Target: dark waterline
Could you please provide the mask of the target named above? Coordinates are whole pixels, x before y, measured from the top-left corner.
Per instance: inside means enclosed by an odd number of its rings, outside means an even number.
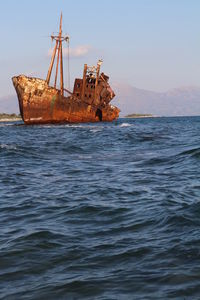
[[[15,126],[19,123],[0,123],[0,299],[143,299],[200,299],[200,142],[199,138],[200,126],[200,117],[121,119],[114,123],[82,124],[73,125]]]

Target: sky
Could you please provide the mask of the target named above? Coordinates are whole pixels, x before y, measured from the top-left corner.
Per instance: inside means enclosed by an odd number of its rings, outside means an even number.
[[[0,34],[1,38],[0,63],[0,97],[9,96],[15,93],[11,80],[12,76],[22,74],[45,78],[47,73],[50,61],[50,53],[53,46],[50,37],[52,33],[58,31],[60,13],[63,12],[63,32],[70,36],[70,81],[72,89],[74,78],[82,76],[84,62],[94,66],[99,59],[103,59],[102,71],[109,74],[111,82],[126,83],[138,88],[156,91],[166,91],[174,88],[186,86],[200,86],[200,0],[104,0],[98,1],[84,0],[36,0],[32,1],[18,0],[0,1]],[[67,68],[66,63],[67,59],[65,57],[65,71]],[[69,79],[65,78],[66,84]]]

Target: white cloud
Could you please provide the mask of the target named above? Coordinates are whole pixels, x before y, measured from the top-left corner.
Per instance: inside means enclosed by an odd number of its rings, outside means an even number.
[[[83,57],[87,55],[91,50],[91,46],[87,45],[81,45],[74,48],[71,48],[69,49],[70,57]],[[66,52],[67,54],[67,50],[66,48],[64,53]]]
[[[84,57],[91,51],[92,47],[88,45],[80,45],[74,48],[69,48],[69,53],[70,57],[78,58],[80,57]],[[68,55],[68,50],[67,48],[63,48],[63,55],[66,56]],[[48,54],[48,56],[51,56],[53,52],[53,49],[49,49]]]

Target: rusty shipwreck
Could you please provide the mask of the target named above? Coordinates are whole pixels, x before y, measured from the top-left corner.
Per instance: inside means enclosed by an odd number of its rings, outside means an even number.
[[[71,92],[64,87],[63,70],[63,46],[62,44],[64,41],[69,42],[69,37],[62,35],[62,15],[61,13],[59,32],[57,35],[52,35],[51,37],[55,42],[55,47],[54,47],[46,80],[22,75],[16,76],[12,78],[13,83],[18,97],[20,113],[25,124],[65,123],[97,122],[102,121],[112,121],[118,118],[120,110],[116,107],[109,104],[115,95],[108,82],[109,77],[103,73],[100,73],[101,60],[98,61],[97,66],[90,67],[86,64],[84,65],[83,78],[79,79],[80,78],[75,79],[73,91]],[[49,84],[55,60],[56,57],[55,74],[54,85]],[[57,86],[58,72],[60,81],[59,88]]]

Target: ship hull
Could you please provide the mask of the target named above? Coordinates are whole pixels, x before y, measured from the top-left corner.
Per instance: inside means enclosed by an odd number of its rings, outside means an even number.
[[[96,122],[105,121],[110,122],[117,119],[119,115],[119,109],[109,104],[102,106],[98,106],[84,102],[73,95],[66,97],[61,95],[59,90],[52,87],[48,86],[45,80],[20,75],[12,78],[17,94],[19,103],[19,107],[22,118],[25,124],[29,124],[70,123]]]

